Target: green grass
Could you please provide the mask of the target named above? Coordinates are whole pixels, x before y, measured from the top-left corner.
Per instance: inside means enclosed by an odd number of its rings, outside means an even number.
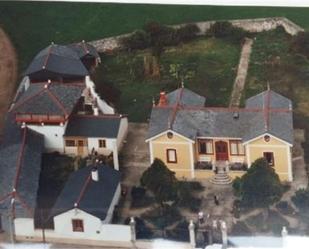
[[[21,70],[24,70],[27,65],[35,54],[41,49],[46,46],[52,41],[59,43],[65,43],[83,40],[92,40],[128,32],[141,28],[148,20],[155,20],[165,24],[174,24],[188,22],[212,20],[237,19],[250,18],[284,16],[307,29],[309,28],[309,8],[247,7],[207,6],[163,5],[112,4],[102,3],[91,3],[29,2],[0,2],[0,24],[9,34],[17,49],[20,61]]]
[[[180,86],[181,79],[174,74],[171,70],[172,67],[177,66],[180,72],[185,78],[185,86],[193,91],[207,97],[207,105],[212,106],[228,106],[230,95],[235,76],[240,54],[240,46],[222,40],[210,38],[200,38],[189,43],[173,47],[166,48],[160,59],[160,66],[161,75],[160,79],[146,78],[143,72],[143,64],[144,56],[150,54],[149,50],[138,51],[133,53],[121,52],[114,55],[107,55],[103,56],[103,62],[100,67],[96,70],[95,81],[99,89],[101,84],[108,84],[120,90],[121,94],[117,105],[119,112],[128,114],[130,121],[139,122],[145,122],[149,117],[151,110],[153,97],[157,98],[160,90],[170,91],[175,89]]]

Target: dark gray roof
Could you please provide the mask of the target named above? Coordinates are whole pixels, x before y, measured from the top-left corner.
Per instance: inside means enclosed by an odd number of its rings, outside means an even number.
[[[117,138],[120,126],[121,117],[117,115],[101,115],[97,116],[91,115],[76,115],[71,117],[67,126],[64,136],[73,136],[92,137],[113,138]]]
[[[22,94],[12,110],[13,112],[20,113],[43,114],[48,114],[59,115],[70,114],[75,106],[79,100],[81,96],[84,86],[78,85],[67,84],[51,83],[34,83],[30,84],[29,88]]]
[[[73,76],[85,76],[89,74],[88,70],[85,67],[81,61],[77,53],[69,47],[55,44],[51,44],[51,45],[45,48],[38,53],[32,61],[26,70],[24,74],[30,76],[39,72],[43,72],[42,76],[46,75],[49,76],[49,73],[53,74],[53,73],[62,75]]]
[[[188,89],[184,88],[180,88],[166,95],[168,100],[168,105],[175,105],[179,100],[179,104],[185,106],[204,106],[205,104],[206,98],[195,93]]]
[[[100,57],[95,47],[90,44],[86,42],[83,41],[79,43],[76,43],[68,45],[68,47],[75,51],[78,54],[79,58],[82,58],[86,56],[91,56],[95,58],[100,58]]]
[[[36,204],[36,200],[39,181],[39,177],[41,168],[41,158],[44,148],[44,136],[26,128],[22,129],[16,127],[14,136],[20,138],[17,140],[12,140],[8,143],[1,144],[0,155],[0,180],[1,184],[0,193],[0,199],[9,193],[11,193],[16,183],[16,189],[17,197],[15,198],[17,207],[16,212],[16,217],[32,217]],[[10,198],[7,198],[4,202],[0,203],[0,208],[10,208]]]
[[[152,137],[170,129],[194,141],[198,137],[223,137],[238,138],[245,142],[264,134],[269,133],[291,144],[293,143],[293,121],[290,101],[284,97],[280,98],[281,95],[272,92],[269,101],[270,108],[261,108],[257,107],[253,108],[236,109],[222,108],[215,108],[177,107],[154,107],[151,114],[149,129],[147,139]],[[233,118],[236,110],[238,114],[238,119]],[[256,100],[253,96],[251,104]],[[283,106],[279,105],[282,100]]]
[[[279,109],[291,109],[292,107],[292,101],[287,98],[271,90],[267,91],[265,91],[258,94],[247,99],[245,104],[246,108],[261,108],[263,109],[265,105],[268,101],[269,99],[269,103],[268,103],[270,108]]]
[[[106,218],[107,212],[110,206],[118,186],[120,182],[120,172],[108,166],[107,166],[101,164],[97,166],[98,170],[99,177],[99,181],[96,182],[91,179],[91,174],[92,166],[88,166],[78,170],[71,174],[62,191],[58,197],[56,202],[51,212],[52,217],[64,212],[65,212],[74,208],[74,204],[77,202],[80,197],[80,201],[78,204],[78,208],[103,220]],[[89,181],[87,179],[90,177]]]

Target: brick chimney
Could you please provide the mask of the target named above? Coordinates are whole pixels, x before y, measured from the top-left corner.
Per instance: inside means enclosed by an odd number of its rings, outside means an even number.
[[[163,91],[160,92],[160,97],[158,105],[160,107],[167,106],[168,102],[166,95],[167,94]]]

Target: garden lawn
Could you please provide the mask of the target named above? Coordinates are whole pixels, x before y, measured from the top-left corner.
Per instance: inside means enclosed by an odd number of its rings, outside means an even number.
[[[114,55],[106,55],[102,56],[103,63],[97,69],[94,78],[100,93],[100,84],[104,84],[111,85],[119,90],[121,94],[118,99],[118,103],[115,103],[120,113],[128,114],[131,122],[145,122],[150,116],[153,98],[158,99],[160,90],[171,91],[180,86],[182,76],[186,87],[206,97],[206,105],[211,106],[228,106],[230,95],[237,69],[240,53],[240,46],[223,40],[203,37],[188,43],[173,47],[167,47],[161,56],[160,63],[161,75],[160,79],[150,78],[146,78],[143,73],[143,64],[144,56],[150,54],[149,50],[138,51],[129,53],[127,52],[120,52]]]
[[[307,29],[309,28],[309,8],[250,7],[212,6],[161,5],[131,4],[92,3],[36,2],[17,2],[0,2],[0,24],[10,36],[17,49],[20,61],[21,71],[23,71],[35,54],[53,41],[57,43],[64,43],[76,41],[97,39],[129,32],[142,28],[147,21],[154,20],[158,21],[164,24],[174,24],[200,21],[253,18],[283,16],[288,18]]]

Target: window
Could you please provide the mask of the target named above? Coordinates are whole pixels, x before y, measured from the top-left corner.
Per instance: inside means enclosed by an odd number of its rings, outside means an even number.
[[[198,147],[199,145],[199,154],[213,154],[213,140],[207,139],[202,139],[204,140],[199,140]]]
[[[99,142],[99,148],[106,148],[106,140],[102,139],[100,139]]]
[[[236,140],[230,140],[230,154],[233,155],[245,155],[244,147],[241,142],[242,141]]]
[[[274,156],[273,152],[264,152],[263,155],[264,157],[267,161],[269,165],[270,166],[274,166]]]
[[[167,149],[167,162],[170,163],[177,163],[177,157],[176,150],[174,149]]]
[[[75,145],[75,140],[65,140],[65,145],[68,147],[74,147]]]
[[[72,222],[72,228],[73,232],[84,232],[84,227],[83,220],[79,219],[73,219]]]

